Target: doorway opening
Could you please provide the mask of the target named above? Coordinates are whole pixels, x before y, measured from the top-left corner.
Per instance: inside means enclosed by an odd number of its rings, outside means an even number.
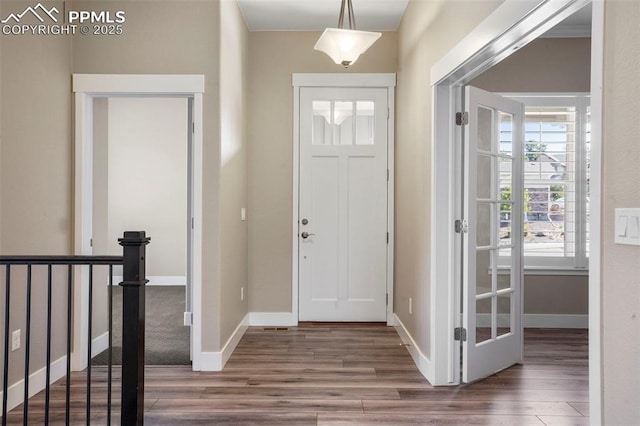
[[[201,302],[202,202],[202,97],[204,90],[204,77],[195,75],[93,75],[75,74],[73,78],[73,89],[75,93],[76,133],[75,166],[75,233],[74,248],[75,254],[93,254],[94,223],[105,219],[95,213],[98,206],[94,205],[94,179],[100,178],[94,163],[94,150],[101,145],[94,143],[95,127],[100,125],[96,120],[95,107],[100,108],[100,100],[107,98],[119,103],[132,98],[141,102],[170,98],[179,107],[185,108],[181,113],[183,124],[180,139],[187,143],[177,149],[184,151],[183,156],[187,163],[183,165],[182,187],[184,202],[177,211],[179,217],[184,212],[182,224],[175,224],[174,228],[181,229],[184,234],[177,239],[185,240],[178,256],[184,259],[180,275],[158,275],[158,281],[174,283],[177,276],[184,280],[184,310],[181,321],[184,325],[190,325],[190,349],[193,369],[200,370],[201,346]],[[88,312],[84,303],[74,303],[74,312],[74,346],[72,362],[74,370],[84,369],[89,361],[86,356],[88,324]],[[77,280],[83,284],[76,287],[73,300],[86,300],[88,292],[87,281],[80,271]],[[99,344],[93,356],[100,351]],[[136,157],[144,158],[143,152]]]
[[[450,53],[432,68],[431,80],[435,96],[434,141],[434,177],[440,183],[436,186],[432,205],[439,207],[433,210],[434,245],[432,263],[435,267],[432,272],[432,282],[445,284],[432,286],[432,320],[431,337],[432,348],[431,382],[436,385],[457,384],[460,378],[460,347],[453,330],[462,326],[458,302],[462,296],[462,284],[457,276],[456,254],[460,249],[460,244],[453,235],[454,221],[462,216],[450,189],[455,187],[460,172],[457,168],[455,148],[463,130],[455,125],[455,112],[463,111],[459,94],[461,89],[479,75],[591,2],[566,0],[552,5],[548,3],[532,10],[530,4],[518,4],[515,11],[501,6]],[[591,234],[591,248],[589,256],[589,321],[590,347],[589,378],[591,414],[594,418],[600,418],[601,396],[599,347],[600,343],[599,247],[600,159],[600,130],[602,95],[601,91],[602,71],[602,4],[594,1],[592,16],[591,73],[591,153],[592,159],[590,204],[593,209],[590,216]]]
[[[121,250],[117,243],[119,235],[127,229],[142,229],[153,238],[153,247],[146,254],[146,274],[149,281],[146,286],[146,304],[145,363],[149,365],[190,365],[190,330],[184,322],[184,312],[190,312],[190,294],[187,277],[189,226],[188,192],[189,170],[189,107],[187,98],[145,97],[119,97],[94,97],[93,138],[93,247],[94,253],[117,255]],[[121,345],[121,287],[113,287],[113,315],[116,323],[113,329],[114,363],[120,363]],[[105,305],[98,302],[109,296],[102,285],[94,286],[94,306]],[[95,333],[108,313],[93,309],[93,327]],[[105,351],[93,358],[93,364],[106,364],[107,359]],[[114,270],[114,283],[122,282],[122,268],[117,266]]]

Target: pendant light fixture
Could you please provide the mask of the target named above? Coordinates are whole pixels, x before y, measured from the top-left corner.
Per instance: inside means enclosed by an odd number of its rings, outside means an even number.
[[[338,28],[326,28],[314,47],[314,49],[325,53],[337,64],[341,64],[346,68],[357,60],[359,56],[367,50],[382,34],[378,32],[358,31],[356,27],[355,17],[353,11],[352,0],[342,0],[338,24]],[[349,29],[344,28],[345,7],[347,9]]]

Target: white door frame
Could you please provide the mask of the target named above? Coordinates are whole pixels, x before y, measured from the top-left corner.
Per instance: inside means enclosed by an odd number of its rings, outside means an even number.
[[[204,75],[133,75],[73,74],[73,91],[75,95],[75,155],[74,194],[74,255],[92,255],[91,240],[92,236],[93,194],[93,98],[100,97],[126,96],[131,97],[176,97],[185,98],[192,102],[193,124],[193,148],[191,161],[193,185],[191,189],[192,211],[194,227],[192,237],[192,255],[191,264],[192,290],[192,364],[193,370],[199,370],[201,361],[202,263],[202,157],[203,135],[202,131]],[[88,307],[86,303],[74,303],[74,310],[72,368],[76,371],[84,369],[87,365],[88,331]],[[79,277],[74,288],[74,301],[84,301],[88,296],[88,281]]]
[[[300,135],[299,131],[300,97],[300,89],[304,87],[340,87],[363,88],[382,88],[387,89],[389,114],[387,130],[388,150],[387,166],[389,170],[389,179],[387,183],[388,202],[387,207],[387,227],[389,234],[389,243],[387,247],[387,292],[388,296],[387,311],[387,325],[393,325],[393,287],[394,198],[394,114],[396,77],[396,73],[320,73],[293,73],[292,78],[292,84],[294,89],[293,166],[292,239],[292,300],[291,325],[297,325],[299,316],[299,284],[298,253],[299,247],[298,230],[299,214],[298,210],[299,198],[299,153]]]
[[[432,67],[430,80],[433,91],[433,133],[431,223],[434,236],[431,242],[431,318],[430,339],[432,351],[428,379],[435,385],[459,384],[459,346],[454,343],[453,329],[461,325],[458,311],[459,291],[456,274],[459,267],[455,262],[457,245],[453,230],[459,214],[456,210],[456,141],[459,137],[459,127],[454,124],[455,112],[461,109],[459,91],[462,86],[521,47],[543,34],[565,18],[589,3],[593,4],[591,64],[592,155],[591,186],[591,206],[598,206],[591,211],[591,247],[589,265],[589,361],[590,411],[592,424],[600,424],[602,420],[600,272],[601,194],[601,143],[604,24],[604,0],[506,0],[497,9],[436,64]]]

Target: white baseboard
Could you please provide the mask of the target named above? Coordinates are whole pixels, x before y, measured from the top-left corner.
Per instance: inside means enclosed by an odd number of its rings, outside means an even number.
[[[297,320],[292,312],[250,312],[250,326],[269,326],[274,327],[297,326]]]
[[[431,383],[433,383],[434,373],[432,369],[432,364],[428,358],[421,352],[415,341],[396,314],[394,314],[394,326],[401,339],[406,346],[420,373]]]
[[[588,315],[550,314],[523,314],[523,324],[524,328],[565,328],[569,329],[580,328],[588,328]],[[486,327],[490,326],[490,314],[477,314],[477,326]],[[498,326],[508,326],[510,318],[509,314],[498,314]]]
[[[146,277],[149,281],[146,286],[186,286],[186,276],[148,276]],[[123,277],[114,275],[113,279],[114,285],[115,285],[123,281]]]
[[[577,315],[559,314],[524,314],[524,328],[581,328],[588,329],[589,325],[589,319],[588,314]]]
[[[92,358],[109,348],[108,347],[108,339],[110,333],[106,332],[91,340],[92,341],[91,356]]]
[[[11,410],[24,402],[24,378],[19,381],[8,388],[7,403],[7,411]],[[44,367],[29,375],[29,397],[33,396],[45,389],[46,379],[46,368]],[[53,383],[66,375],[66,355],[51,363],[50,374],[50,383],[53,384]],[[2,393],[0,390],[0,401],[2,401]],[[0,403],[0,409],[2,408]]]
[[[201,371],[221,371],[249,327],[249,322],[250,314],[248,313],[236,328],[220,352],[202,352],[201,357]]]

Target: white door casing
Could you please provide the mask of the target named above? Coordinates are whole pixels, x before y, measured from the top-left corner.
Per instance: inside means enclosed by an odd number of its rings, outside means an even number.
[[[387,88],[301,88],[300,97],[299,250],[299,319],[305,321],[386,321],[387,265],[387,103]]]
[[[463,381],[469,383],[488,376],[522,360],[522,248],[523,240],[522,127],[524,112],[524,104],[472,87],[465,87],[465,110],[469,117],[464,129],[464,148],[463,211],[467,223],[462,226],[463,250],[463,335],[462,339],[463,363]],[[510,274],[498,274],[498,258],[509,259]],[[509,186],[500,184],[509,181]]]
[[[191,124],[191,134],[189,206],[192,215],[189,246],[191,254],[191,260],[189,264],[192,300],[198,302],[192,304],[191,351],[194,371],[201,370],[201,302],[202,265],[202,131],[204,75],[177,75],[73,74],[73,90],[75,94],[75,201],[74,254],[91,255],[93,194],[92,196],[93,101],[94,97],[124,96],[135,97],[180,97],[188,99]],[[88,311],[86,303],[75,303],[74,308],[74,316],[80,320],[74,321],[72,363],[73,371],[85,369],[88,361],[86,356],[88,324]],[[86,271],[81,270],[75,278],[78,284],[74,288],[74,300],[87,300],[88,288]]]
[[[460,325],[456,278],[456,241],[451,232],[456,216],[454,186],[456,176],[454,143],[458,138],[454,117],[460,106],[455,103],[455,91],[532,40],[538,37],[587,4],[592,4],[591,47],[591,166],[590,199],[591,204],[589,274],[589,406],[591,425],[601,424],[603,419],[601,308],[601,210],[601,172],[604,39],[604,0],[561,0],[541,3],[536,0],[523,1],[505,1],[489,16],[432,67],[430,81],[433,91],[433,168],[431,213],[433,232],[431,258],[432,269],[431,276],[431,311],[430,342],[431,352],[425,373],[433,385],[457,384],[459,380],[460,356],[458,342],[454,342],[453,328]]]

